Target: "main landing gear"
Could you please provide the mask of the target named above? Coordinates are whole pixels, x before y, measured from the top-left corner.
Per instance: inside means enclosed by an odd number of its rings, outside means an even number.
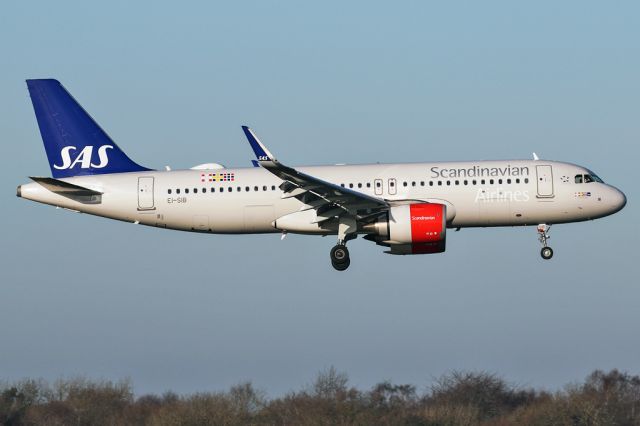
[[[330,254],[331,261],[332,265],[335,269],[339,271],[343,271],[347,269],[350,265],[350,261],[349,252],[345,244],[338,244],[331,249]]]
[[[547,242],[549,238],[550,238],[548,234],[551,227],[550,225],[542,224],[537,226],[537,231],[539,235],[539,241],[543,246],[540,253],[543,259],[548,260],[553,257],[553,251],[551,247],[548,247]]]
[[[337,271],[345,271],[350,265],[350,261],[349,252],[346,246],[347,241],[357,238],[357,225],[355,219],[348,217],[341,217],[338,228],[338,240],[337,245],[332,248],[330,252],[330,256],[332,265]]]

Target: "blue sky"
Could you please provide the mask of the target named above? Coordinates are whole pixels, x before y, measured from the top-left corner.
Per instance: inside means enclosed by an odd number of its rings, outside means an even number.
[[[309,384],[318,370],[333,365],[349,374],[353,385],[367,387],[383,379],[427,386],[433,378],[453,369],[489,370],[517,383],[553,389],[601,367],[640,371],[638,256],[639,226],[634,179],[639,149],[640,52],[637,2],[348,2],[153,2],[23,2],[4,2],[0,8],[0,135],[5,152],[2,169],[0,263],[0,378],[41,377],[47,379],[80,374],[104,379],[132,378],[137,392],[219,390],[246,379],[275,395]],[[209,236],[158,230],[63,211],[15,198],[15,187],[34,175],[50,174],[24,80],[42,77],[58,78],[133,159],[149,167],[187,168],[207,161],[236,166],[248,165],[252,155],[239,126],[249,124],[277,156],[288,164],[304,164],[530,158],[532,150],[542,157],[583,164],[626,193],[629,204],[620,214],[593,222],[555,226],[552,231],[553,262],[542,262],[534,228],[474,229],[449,234],[447,252],[443,255],[394,257],[362,239],[351,242],[352,267],[343,275],[332,271],[327,257],[334,238],[259,236]]]

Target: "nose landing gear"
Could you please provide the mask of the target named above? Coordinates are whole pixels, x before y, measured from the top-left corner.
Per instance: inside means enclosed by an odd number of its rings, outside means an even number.
[[[551,247],[548,247],[547,242],[550,238],[548,234],[551,227],[551,225],[541,224],[537,226],[537,231],[539,235],[539,241],[543,246],[540,252],[542,258],[549,261],[553,256],[553,251]]]

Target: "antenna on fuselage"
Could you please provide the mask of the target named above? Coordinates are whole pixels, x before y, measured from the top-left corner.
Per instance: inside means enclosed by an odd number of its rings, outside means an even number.
[[[534,152],[533,153],[533,159],[534,161],[538,161],[539,159],[538,155]]]

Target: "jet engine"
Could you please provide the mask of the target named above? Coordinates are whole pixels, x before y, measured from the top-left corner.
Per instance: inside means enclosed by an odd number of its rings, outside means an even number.
[[[386,253],[395,254],[417,254],[438,253],[445,252],[447,213],[447,205],[435,203],[417,203],[404,205],[392,206],[387,213],[379,216],[374,221],[363,226],[362,231],[368,234],[365,238],[390,248]]]

